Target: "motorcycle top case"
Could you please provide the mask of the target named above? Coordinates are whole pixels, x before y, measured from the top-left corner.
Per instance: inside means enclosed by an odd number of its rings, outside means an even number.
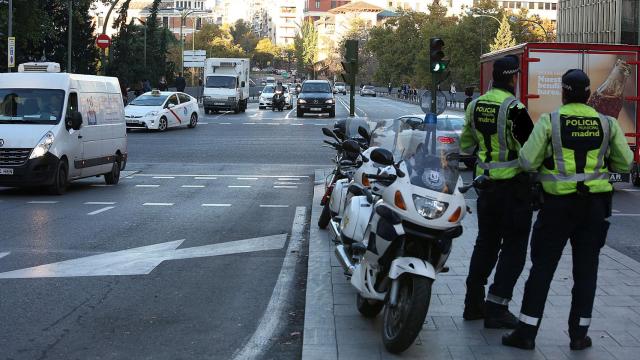
[[[334,188],[331,194],[329,205],[332,214],[339,214],[344,207],[346,201],[348,189],[349,181],[348,179],[341,179],[336,181]]]
[[[373,210],[373,205],[368,202],[365,196],[353,196],[348,203],[345,212],[344,216],[340,224],[340,230],[342,237],[358,242],[362,242],[364,240],[365,232]]]

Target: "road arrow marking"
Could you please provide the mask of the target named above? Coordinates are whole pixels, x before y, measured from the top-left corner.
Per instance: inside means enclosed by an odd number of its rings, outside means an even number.
[[[177,249],[185,239],[90,256],[1,273],[0,279],[50,278],[57,277],[115,276],[132,275],[143,275],[148,274],[164,261],[171,260],[216,256],[282,249],[287,239],[287,234],[276,235],[187,248]],[[1,253],[0,257],[5,256],[9,253]]]
[[[10,252],[0,252],[0,258],[2,258],[10,254]]]

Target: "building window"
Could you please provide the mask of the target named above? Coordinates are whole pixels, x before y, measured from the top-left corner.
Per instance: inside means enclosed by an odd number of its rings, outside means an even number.
[[[543,9],[544,7],[544,3],[542,2],[538,2],[538,9]]]
[[[321,1],[317,0],[315,2],[315,8],[318,9],[320,8],[320,2]]]
[[[529,2],[528,5],[529,5],[528,8],[530,9],[534,9],[535,7],[535,2]]]
[[[518,9],[522,7],[522,3],[520,2],[516,2],[515,5],[516,8]]]
[[[163,26],[164,28],[168,28],[169,26],[169,18],[167,17],[163,17],[162,20]]]
[[[551,9],[553,10],[557,10],[557,3],[552,3],[551,5]]]
[[[104,26],[104,17],[100,16],[99,18],[98,16],[98,26],[100,27]]]
[[[200,30],[202,27],[202,18],[199,18],[199,16],[196,20],[196,29]]]

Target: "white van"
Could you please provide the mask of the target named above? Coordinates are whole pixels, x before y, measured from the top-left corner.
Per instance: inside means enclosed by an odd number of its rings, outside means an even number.
[[[29,63],[20,65],[18,73],[0,73],[0,186],[20,187],[25,186],[48,186],[52,194],[63,194],[71,180],[94,176],[103,175],[107,184],[117,184],[127,159],[127,143],[123,101],[118,80],[111,77],[59,73],[59,65],[54,63]]]

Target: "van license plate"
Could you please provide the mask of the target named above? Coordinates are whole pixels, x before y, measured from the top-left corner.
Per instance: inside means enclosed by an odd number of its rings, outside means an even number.
[[[323,109],[319,108],[312,108],[309,110],[314,111],[320,111]]]
[[[214,103],[214,105],[220,106],[224,106],[226,104],[224,103]]]
[[[0,168],[0,175],[13,175],[14,173],[14,169],[8,168]]]

